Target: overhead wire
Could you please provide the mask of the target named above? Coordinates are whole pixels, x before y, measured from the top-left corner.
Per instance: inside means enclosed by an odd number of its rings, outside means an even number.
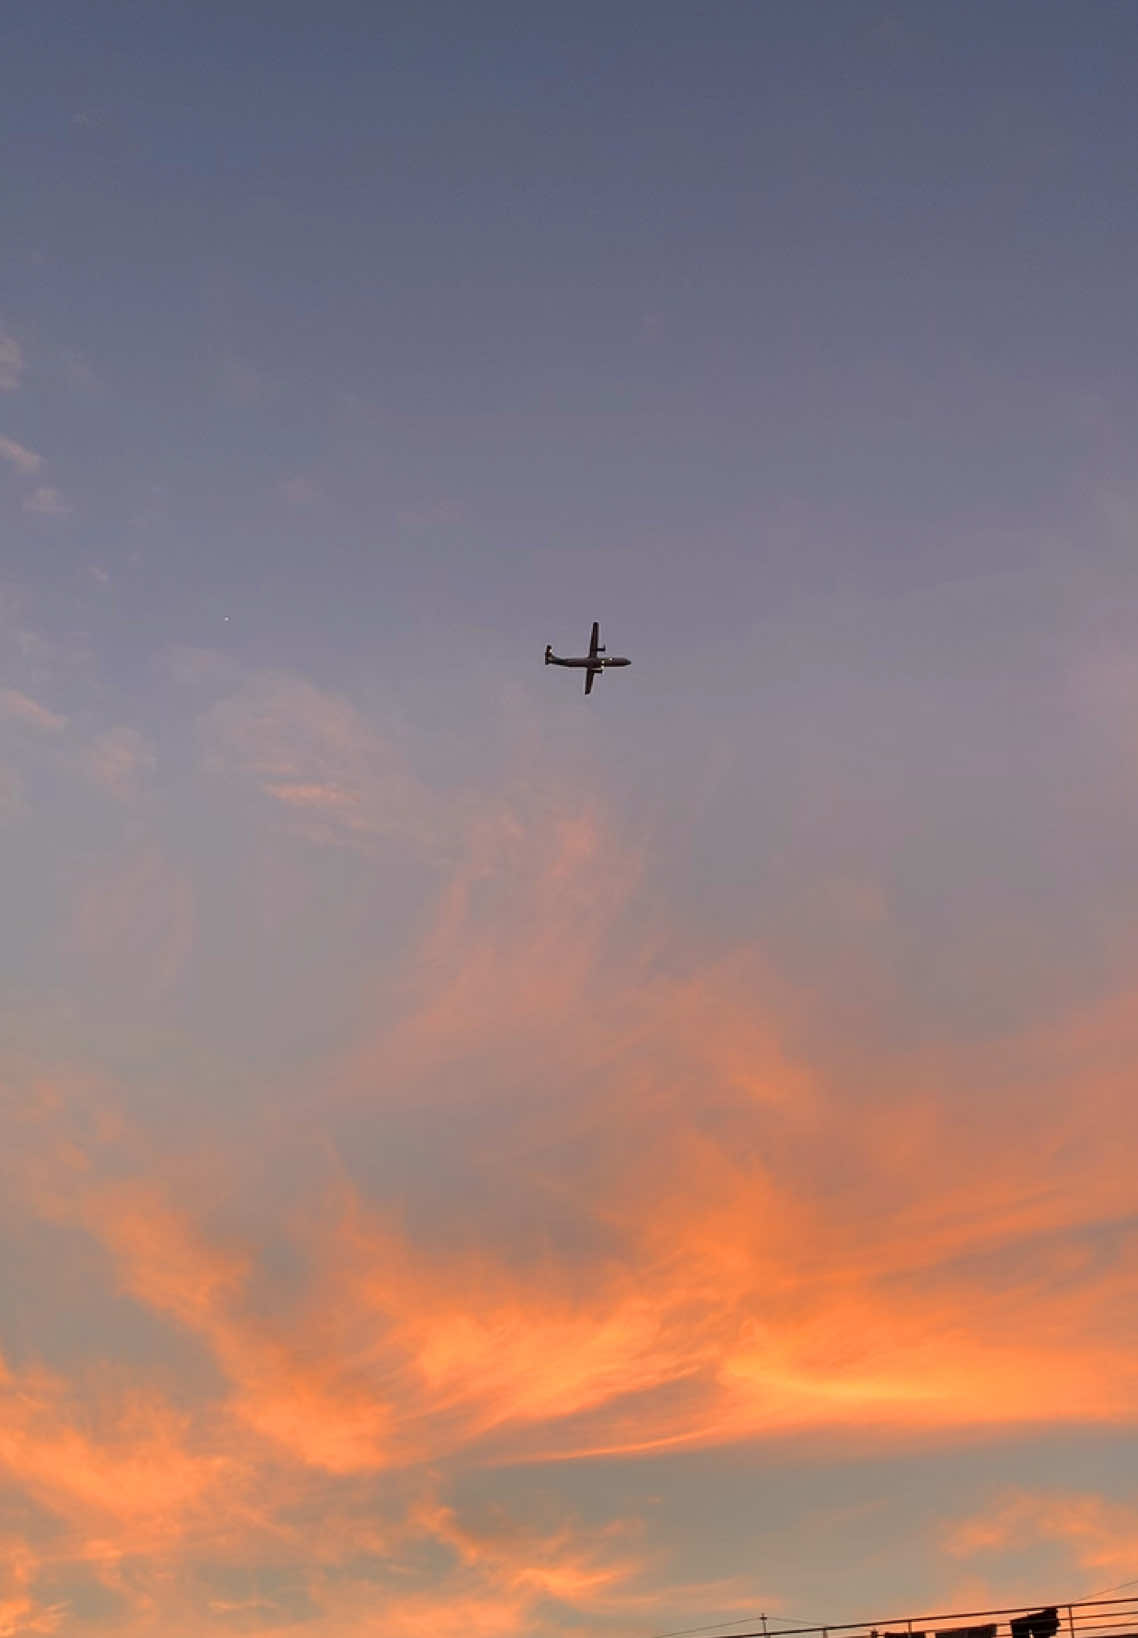
[[[1082,1599],[1070,1602],[1084,1602],[1093,1600],[1100,1597],[1104,1597],[1110,1593],[1120,1591],[1133,1586],[1138,1586],[1138,1576],[1132,1580],[1126,1581],[1084,1596]]]
[[[718,1632],[734,1627],[765,1622],[767,1618],[765,1614],[744,1617],[729,1621],[715,1622],[696,1627],[677,1629],[663,1633],[652,1634],[650,1638],[690,1638],[701,1633]],[[798,1630],[805,1632],[816,1631],[821,1624],[808,1622],[803,1618],[782,1615],[780,1611],[776,1613],[778,1619],[796,1622],[796,1628],[779,1628],[783,1633]]]
[[[698,1626],[652,1634],[649,1638],[698,1638],[699,1634],[724,1632],[731,1628],[748,1625],[766,1624],[766,1614],[759,1614],[728,1621],[714,1622]],[[1138,1577],[1065,1602],[1069,1604],[1077,1604],[1094,1600],[1138,1585]],[[777,1630],[783,1633],[790,1633],[794,1631],[814,1632],[823,1630],[825,1623],[813,1622],[776,1612],[777,1618],[784,1621],[788,1620],[796,1623],[795,1627],[783,1627]]]

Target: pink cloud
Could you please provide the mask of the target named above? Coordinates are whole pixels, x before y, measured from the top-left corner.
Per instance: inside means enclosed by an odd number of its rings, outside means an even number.
[[[28,696],[11,689],[0,689],[0,720],[12,721],[50,733],[57,733],[66,726],[66,719]]]
[[[44,458],[10,438],[0,436],[0,459],[5,460],[23,474],[34,474],[44,466]]]
[[[201,722],[200,733],[208,769],[253,779],[267,796],[292,814],[294,820],[312,840],[327,844],[359,842],[366,838],[399,836],[421,845],[431,840],[439,825],[427,793],[405,764],[393,745],[380,736],[348,700],[286,675],[265,674],[251,678],[212,707]]]

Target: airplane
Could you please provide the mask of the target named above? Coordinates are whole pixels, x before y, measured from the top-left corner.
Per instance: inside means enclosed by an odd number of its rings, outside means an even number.
[[[630,664],[629,659],[618,657],[608,657],[604,646],[599,643],[599,622],[593,621],[588,657],[563,658],[554,655],[551,645],[547,644],[545,651],[545,664],[586,670],[584,689],[585,696],[590,695],[595,677],[604,670],[613,667],[624,667]]]

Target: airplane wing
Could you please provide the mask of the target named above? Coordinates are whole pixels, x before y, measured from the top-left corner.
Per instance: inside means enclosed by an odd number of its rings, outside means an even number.
[[[589,650],[589,655],[591,658],[597,656],[599,645],[599,622],[593,621]]]
[[[598,673],[596,669],[587,669],[585,679],[584,692],[587,697],[591,692],[594,680]]]

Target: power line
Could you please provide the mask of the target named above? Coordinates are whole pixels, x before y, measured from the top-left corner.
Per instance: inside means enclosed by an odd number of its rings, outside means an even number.
[[[1103,1597],[1110,1593],[1122,1590],[1129,1587],[1138,1586],[1138,1577],[1132,1580],[1117,1584],[1114,1586],[1102,1589],[1097,1592],[1087,1595],[1081,1600],[1074,1602],[1081,1602],[1090,1601],[1100,1597]]]
[[[721,1631],[731,1627],[757,1623],[765,1623],[766,1617],[763,1613],[757,1616],[751,1615],[730,1621],[709,1623],[701,1626],[684,1629],[675,1629],[666,1633],[653,1634],[650,1638],[688,1638],[701,1633]],[[818,1630],[818,1624],[807,1623],[804,1619],[787,1616],[779,1616],[784,1620],[796,1621],[803,1632]],[[796,1629],[784,1629],[780,1631],[792,1631]]]
[[[698,1634],[722,1632],[729,1628],[748,1624],[761,1623],[764,1638],[767,1634],[767,1618],[765,1614],[682,1629],[674,1629],[668,1632],[653,1634],[650,1638],[698,1638]],[[795,1627],[781,1627],[776,1629],[779,1638],[796,1633],[854,1632],[859,1628],[869,1631],[870,1623],[862,1622],[837,1625],[820,1623],[806,1624],[802,1619],[780,1614],[779,1619],[799,1622]],[[1056,1601],[1062,1607],[1074,1607],[1106,1599],[1108,1594],[1138,1585],[1138,1577],[1080,1598]],[[968,1616],[1014,1614],[1028,1606],[1014,1606],[998,1610],[954,1612],[942,1616],[917,1618],[926,1621],[945,1619],[961,1619]],[[896,1624],[906,1618],[892,1618],[885,1625]],[[1113,1599],[1112,1603],[1127,1603],[1131,1600]]]
[[[750,1624],[757,1620],[761,1620],[761,1617],[748,1616],[737,1620],[723,1623],[715,1622],[701,1626],[684,1629],[674,1629],[668,1632],[651,1635],[651,1638],[689,1638],[693,1635],[720,1630],[725,1627]]]

